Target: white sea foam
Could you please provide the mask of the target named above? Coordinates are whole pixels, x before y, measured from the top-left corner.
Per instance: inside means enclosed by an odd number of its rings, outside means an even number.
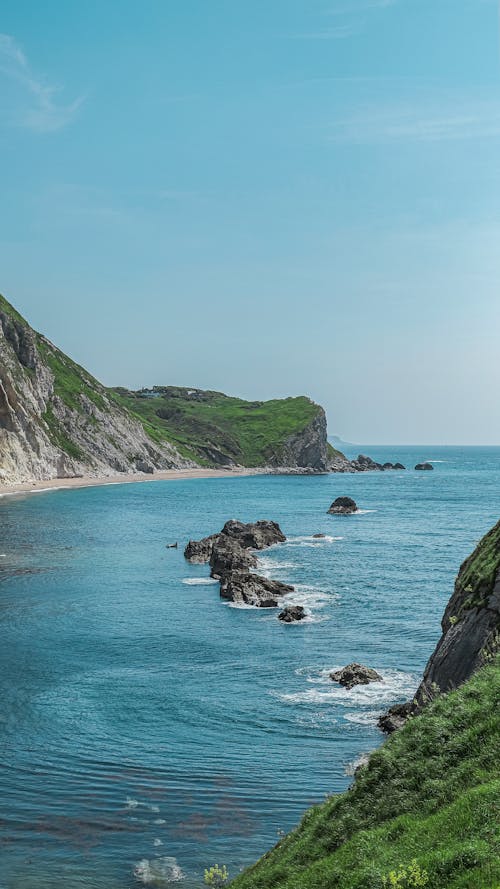
[[[138,808],[140,804],[138,800],[128,797],[127,797],[125,802],[126,806],[127,809],[132,810]]]
[[[329,673],[340,667],[333,667],[321,670],[310,670],[304,669],[302,675],[306,675],[307,681],[316,687],[293,693],[278,693],[277,696],[286,703],[313,705],[329,705],[333,703],[342,707],[349,707],[358,706],[362,708],[375,705],[381,708],[403,697],[410,697],[414,692],[418,682],[414,675],[394,670],[378,670],[383,677],[382,681],[372,682],[367,685],[357,685],[351,689],[347,689],[333,682],[329,677]],[[376,711],[377,716],[381,711]]]
[[[185,876],[174,857],[166,856],[153,859],[143,859],[136,864],[134,868],[134,878],[145,885],[151,884],[160,886],[182,881]]]
[[[354,515],[362,515],[376,512],[379,510],[373,509],[357,509]]]
[[[352,723],[367,726],[376,724],[378,718],[381,714],[381,710],[364,710],[366,711],[351,712],[344,714],[344,719]]]
[[[286,542],[281,546],[290,547],[303,547],[316,548],[342,540],[342,536],[325,535],[325,537],[317,538],[312,535],[305,535],[301,536],[289,537]]]
[[[366,753],[362,753],[352,761],[346,764],[344,770],[345,774],[350,777],[354,776],[358,768],[360,768],[367,764],[370,754]]]
[[[166,823],[166,820],[161,818],[160,818],[153,820],[153,824],[158,825],[162,825]]]
[[[190,585],[213,585],[219,582],[213,578],[207,577],[198,577],[196,578],[184,578],[182,581],[183,584]]]
[[[160,811],[160,807],[157,805],[149,805],[150,811],[154,813],[159,813]]]
[[[163,845],[163,841],[159,838],[155,838],[153,842],[153,846],[157,847]]]

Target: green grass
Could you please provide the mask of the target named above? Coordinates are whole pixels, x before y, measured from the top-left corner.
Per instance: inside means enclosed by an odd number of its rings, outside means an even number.
[[[48,428],[50,439],[54,445],[58,447],[71,457],[84,462],[87,458],[83,451],[70,439],[61,423],[55,416],[51,407],[48,407],[42,417]]]
[[[0,294],[0,311],[2,311],[16,321],[25,326],[30,327],[26,321],[5,298],[5,297]]]
[[[483,537],[473,554],[463,563],[456,583],[466,595],[471,593],[462,603],[461,612],[467,608],[482,607],[492,592],[497,574],[500,568],[500,521],[490,532]]]
[[[500,889],[500,661],[498,656],[492,664],[483,668],[458,690],[439,698],[392,736],[373,754],[350,790],[307,812],[300,826],[257,863],[230,885],[236,889],[382,889],[384,876],[401,865],[407,866],[414,858],[428,875],[427,889]]]
[[[119,403],[140,418],[148,434],[158,440],[168,440],[177,446],[181,452],[202,464],[209,464],[213,462],[206,449],[207,445],[212,446],[236,462],[248,466],[264,466],[274,459],[279,460],[284,443],[288,437],[303,430],[318,414],[320,408],[306,397],[280,399],[263,402],[249,402],[215,392],[203,392],[197,398],[187,395],[190,390],[174,387],[162,387],[162,398],[145,398],[122,389],[114,391],[114,397]]]
[[[79,413],[83,412],[80,394],[86,395],[100,410],[106,410],[106,402],[100,390],[104,390],[100,383],[96,380],[81,367],[53,346],[42,335],[37,335],[37,347],[43,359],[48,365],[54,376],[54,394],[60,397],[64,404],[69,408]]]

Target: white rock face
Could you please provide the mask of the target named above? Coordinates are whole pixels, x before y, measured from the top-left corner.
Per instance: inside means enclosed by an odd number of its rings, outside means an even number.
[[[150,472],[156,469],[186,468],[197,465],[186,459],[169,443],[156,444],[147,436],[141,423],[114,401],[106,389],[82,369],[77,366],[46,339],[33,331],[6,303],[0,301],[0,485],[81,475],[106,476],[122,473]],[[61,372],[69,381],[67,386],[60,384]]]

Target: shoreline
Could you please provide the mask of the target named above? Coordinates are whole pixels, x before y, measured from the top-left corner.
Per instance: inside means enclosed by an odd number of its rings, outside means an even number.
[[[10,485],[0,485],[0,498],[7,496],[12,496],[39,492],[102,486],[163,481],[168,481],[210,478],[242,477],[262,474],[262,470],[257,468],[225,469],[213,469],[196,468],[192,469],[165,470],[147,474],[140,473],[134,474],[118,474],[107,476],[87,476],[64,478],[56,478],[44,480],[22,482]]]

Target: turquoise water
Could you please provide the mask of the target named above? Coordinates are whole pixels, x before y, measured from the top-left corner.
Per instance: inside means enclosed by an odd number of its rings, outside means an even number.
[[[459,564],[499,516],[500,448],[363,448],[376,459],[399,459],[409,467],[424,459],[436,459],[434,473],[375,473],[318,477],[260,477],[162,482],[62,491],[0,500],[1,537],[0,582],[0,730],[2,806],[0,814],[0,889],[128,889],[159,875],[188,887],[201,886],[203,867],[224,862],[233,874],[255,859],[298,821],[305,807],[347,787],[353,761],[382,742],[375,723],[379,711],[411,694],[439,634],[439,622]],[[274,612],[237,608],[221,602],[205,566],[187,565],[180,550],[165,550],[165,543],[201,536],[220,528],[228,517],[277,519],[290,540],[262,555],[263,571],[296,584],[295,600],[305,603],[310,616],[304,624],[283,626]],[[385,681],[347,692],[328,681],[327,671],[355,659],[380,671]],[[363,512],[350,518],[327,516],[328,504],[341,493],[353,496]],[[316,531],[329,536],[314,542]]]

